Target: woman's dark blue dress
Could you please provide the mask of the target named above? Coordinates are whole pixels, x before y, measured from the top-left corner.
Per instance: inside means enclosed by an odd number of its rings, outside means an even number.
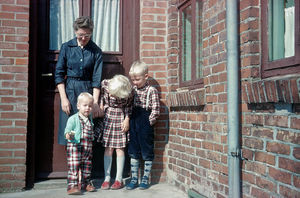
[[[65,83],[66,94],[70,102],[71,106],[71,112],[69,116],[64,112],[62,110],[61,105],[60,108],[59,118],[58,139],[58,143],[64,145],[67,143],[64,136],[64,132],[67,120],[73,114],[77,113],[77,98],[80,93],[84,92],[88,92],[92,94],[94,88],[100,88],[101,84],[101,80],[103,64],[102,51],[94,42],[90,40],[86,46],[82,49],[77,43],[77,39],[75,38],[63,44],[62,44],[55,72],[55,84]]]

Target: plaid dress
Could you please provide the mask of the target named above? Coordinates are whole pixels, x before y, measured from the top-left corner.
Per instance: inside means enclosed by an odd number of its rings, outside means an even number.
[[[103,137],[102,142],[104,147],[119,148],[125,148],[129,140],[129,132],[122,133],[122,124],[126,116],[130,117],[132,109],[132,103],[133,95],[126,99],[121,99],[111,96],[108,91],[108,80],[103,80],[101,89],[101,99],[104,105],[104,112],[105,112],[103,124]]]

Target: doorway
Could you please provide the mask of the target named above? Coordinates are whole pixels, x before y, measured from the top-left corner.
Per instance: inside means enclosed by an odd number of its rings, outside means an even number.
[[[28,154],[29,154],[27,179],[29,183],[34,179],[65,178],[67,175],[67,166],[65,146],[57,144],[57,135],[60,101],[59,94],[54,83],[54,72],[59,53],[59,47],[55,48],[51,43],[51,39],[53,36],[53,31],[51,34],[51,9],[52,3],[60,2],[65,0],[35,0],[31,2],[31,33],[31,60],[30,64],[31,70],[30,74],[32,89],[30,96],[32,112],[29,125],[30,127],[28,138]],[[119,5],[119,19],[117,23],[118,31],[118,48],[115,50],[103,50],[103,70],[102,79],[107,79],[112,77],[116,74],[123,74],[127,76],[131,63],[139,58],[139,1],[131,0],[115,0]],[[103,154],[104,150],[99,143],[95,143],[93,147],[93,152],[94,158],[92,172],[92,177],[98,178],[103,176]],[[79,16],[91,16],[96,17],[94,13],[98,2],[104,2],[107,0],[77,0],[78,4],[78,12]],[[129,162],[127,161],[124,171],[124,175],[129,174]]]

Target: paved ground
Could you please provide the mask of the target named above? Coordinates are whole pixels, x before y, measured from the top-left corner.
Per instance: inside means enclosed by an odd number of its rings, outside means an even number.
[[[124,198],[122,197],[129,198],[188,198],[187,194],[181,191],[174,186],[167,184],[158,184],[152,185],[148,190],[142,190],[136,189],[129,191],[124,188],[119,190],[105,190],[97,189],[97,192],[88,193],[88,191],[81,196],[73,196],[67,195],[65,185],[65,180],[50,180],[36,183],[34,189],[20,192],[8,193],[1,193],[0,198],[68,198],[73,197],[96,198]],[[99,184],[96,183],[95,187],[99,188]]]

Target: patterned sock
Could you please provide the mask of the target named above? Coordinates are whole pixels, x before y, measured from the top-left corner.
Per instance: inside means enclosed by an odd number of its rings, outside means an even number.
[[[116,180],[121,182],[122,180],[123,171],[125,160],[125,156],[117,156],[117,167]]]
[[[110,180],[110,176],[112,161],[112,156],[106,156],[105,154],[104,159],[104,163],[105,177],[105,181],[109,182]]]
[[[137,183],[138,177],[139,161],[140,160],[131,158],[131,163],[130,161],[131,165],[131,180]]]
[[[144,164],[144,173],[142,181],[142,183],[148,183],[148,181],[152,167],[152,161],[145,161]]]

